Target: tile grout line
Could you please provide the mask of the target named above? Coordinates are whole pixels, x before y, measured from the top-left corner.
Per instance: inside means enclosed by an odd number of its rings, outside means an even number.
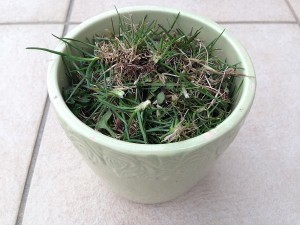
[[[297,15],[289,0],[285,0],[286,3],[288,7],[293,15],[293,16],[296,21],[296,22],[300,28],[300,20]]]
[[[49,22],[45,21],[39,22],[33,22],[30,21],[26,22],[15,22],[9,23],[11,22],[3,23],[0,22],[0,26],[3,25],[59,25],[57,24],[66,25],[72,24],[76,25],[82,23],[77,21],[72,22],[68,21],[69,22],[61,22],[57,21]],[[298,22],[298,19],[296,19],[297,21],[216,21],[217,23],[222,24],[297,24]],[[293,16],[297,18],[295,15]]]
[[[64,27],[62,36],[65,36],[67,33],[69,27],[71,15],[74,3],[74,0],[70,0],[68,9],[66,17],[64,24]]]
[[[22,22],[0,22],[0,26],[3,25],[51,25],[64,24],[64,22],[62,21],[35,21],[37,22],[31,21],[22,21],[24,22],[20,21]]]
[[[28,169],[25,183],[18,212],[16,221],[16,225],[21,225],[22,223],[24,212],[26,205],[28,195],[32,178],[38,154],[38,153],[40,146],[45,125],[46,122],[50,104],[48,94],[45,102],[41,120],[39,127],[38,132],[33,150],[32,156],[30,162],[29,168]]]
[[[33,149],[33,150],[25,182],[21,199],[17,216],[15,225],[22,225],[23,221],[23,218],[26,206],[28,196],[35,167],[40,147],[48,115],[50,106],[50,100],[48,94],[44,105],[42,116],[38,130],[38,132]],[[68,29],[71,14],[73,6],[74,0],[70,0],[64,24],[62,35],[63,36],[65,35]]]
[[[295,21],[216,21],[216,23],[221,24],[262,24],[266,25],[271,24],[269,25],[276,24],[297,24],[297,22]]]

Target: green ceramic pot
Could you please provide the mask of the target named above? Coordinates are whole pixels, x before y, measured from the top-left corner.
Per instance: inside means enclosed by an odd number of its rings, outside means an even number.
[[[139,144],[129,143],[111,138],[91,129],[74,116],[65,103],[62,96],[62,88],[68,86],[68,80],[65,74],[63,63],[60,57],[55,56],[48,72],[48,88],[50,99],[60,122],[67,135],[82,155],[87,163],[108,185],[112,190],[130,200],[143,203],[157,203],[166,201],[176,198],[190,189],[201,179],[212,164],[224,151],[234,139],[243,123],[250,109],[254,99],[256,84],[255,74],[251,60],[245,50],[238,41],[226,30],[216,45],[223,50],[222,55],[231,63],[241,62],[243,73],[247,75],[244,79],[242,90],[236,100],[235,108],[229,117],[217,127],[202,135],[181,142],[166,144]],[[116,10],[112,10],[87,20],[70,32],[67,37],[85,41],[87,37],[91,38],[95,33],[103,32],[111,26],[111,17],[117,22]],[[209,42],[218,36],[224,29],[209,19],[188,13],[181,12],[178,22],[181,29],[188,33],[192,27],[197,28],[203,27],[201,37],[205,42]],[[147,14],[150,20],[157,19],[160,24],[167,25],[167,19],[171,22],[180,11],[158,7],[141,6],[119,9],[120,14],[132,14],[135,21],[139,20]],[[60,44],[56,51],[65,51],[65,45]]]

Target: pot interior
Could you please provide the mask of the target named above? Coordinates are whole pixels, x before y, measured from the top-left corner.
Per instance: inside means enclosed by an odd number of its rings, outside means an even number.
[[[100,36],[107,34],[107,30],[112,30],[112,21],[115,27],[118,25],[119,18],[116,12],[114,14],[110,13],[104,14],[93,18],[81,24],[67,35],[67,37],[79,40],[84,42],[88,39],[91,40],[96,34]],[[215,23],[204,18],[182,13],[179,18],[174,28],[179,28],[186,33],[190,33],[192,26],[194,31],[195,30],[202,28],[199,39],[203,40],[205,44],[209,43],[220,35],[225,30]],[[173,22],[177,15],[178,11],[164,11],[150,8],[149,10],[124,10],[119,11],[120,15],[128,17],[131,16],[134,23],[138,23],[147,15],[147,21],[157,20],[158,23],[166,27],[170,27],[170,23]],[[225,60],[226,59],[229,64],[235,64],[241,61],[240,67],[244,68],[248,66],[244,63],[248,61],[243,58],[243,55],[240,51],[241,46],[237,46],[236,42],[230,36],[226,30],[225,31],[214,46],[222,51],[217,51],[220,57]],[[56,73],[59,74],[57,78],[57,84],[60,90],[60,94],[62,93],[62,89],[68,87],[69,84],[64,67],[63,61],[60,58]],[[234,102],[233,111],[243,94],[244,85],[242,85],[241,89]],[[241,84],[242,78],[235,78],[235,86],[237,87]],[[70,51],[65,45],[61,45],[59,51]],[[243,69],[240,72],[244,74],[248,71]]]

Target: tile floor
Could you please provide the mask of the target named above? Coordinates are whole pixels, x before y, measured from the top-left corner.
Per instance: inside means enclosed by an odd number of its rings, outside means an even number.
[[[266,0],[222,1],[216,0],[194,1],[143,1],[129,0],[118,2],[71,0],[13,1],[5,0],[0,2],[0,45],[1,49],[0,60],[0,104],[1,108],[0,115],[0,225],[90,224],[124,225],[189,224],[217,224],[246,225],[250,224],[295,225],[300,224],[300,101],[299,94],[300,70],[300,0]],[[85,19],[107,10],[113,9],[113,5],[119,7],[143,4],[168,6],[205,15],[219,22],[243,43],[253,60],[256,69],[258,85],[256,98],[251,112],[248,118],[235,141],[221,157],[203,180],[187,194],[173,201],[158,205],[144,205],[132,203],[114,194],[86,165],[64,134],[57,121],[47,98],[46,85],[46,72],[50,56],[45,53],[24,50],[28,46],[45,46],[53,49],[57,43],[51,36],[51,32],[61,36]]]

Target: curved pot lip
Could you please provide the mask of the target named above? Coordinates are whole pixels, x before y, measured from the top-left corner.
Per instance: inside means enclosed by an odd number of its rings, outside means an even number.
[[[228,117],[220,124],[215,128],[199,136],[183,141],[165,144],[143,144],[131,143],[115,139],[105,135],[89,127],[79,120],[69,109],[65,103],[61,94],[58,84],[58,65],[61,58],[54,54],[52,62],[49,66],[47,80],[49,96],[57,114],[73,131],[98,144],[106,146],[110,149],[127,154],[142,155],[169,155],[181,152],[187,152],[213,142],[232,130],[242,122],[248,113],[254,100],[256,85],[255,72],[249,55],[241,44],[225,30],[223,37],[233,46],[240,57],[244,68],[244,72],[247,76],[243,78],[243,88],[240,100],[236,107]],[[220,33],[225,29],[211,20],[204,17],[179,10],[154,6],[134,6],[118,9],[119,13],[140,12],[144,11],[163,12],[177,15],[179,11],[181,16],[200,21]],[[73,38],[85,27],[105,18],[109,18],[116,15],[116,10],[112,10],[100,14],[89,19],[80,24],[67,35],[68,38]],[[56,50],[61,51],[65,48],[61,42]]]

